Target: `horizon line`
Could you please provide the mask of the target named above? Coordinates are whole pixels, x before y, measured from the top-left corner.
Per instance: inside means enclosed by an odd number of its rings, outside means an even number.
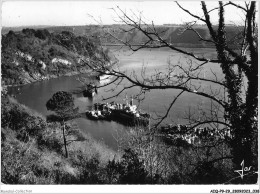
[[[129,26],[126,24],[119,24],[114,23],[110,24],[85,24],[65,25],[67,24],[61,25],[36,25],[38,24],[34,25],[29,25],[13,26],[3,26],[2,24],[1,28],[11,28],[28,27],[64,27],[81,26],[105,26],[120,25]],[[187,24],[177,24],[173,23],[173,24],[143,24],[144,25],[148,25],[161,26],[165,26],[169,25],[169,26],[173,25],[184,26]],[[244,25],[240,25],[232,23],[230,25],[229,23],[224,25],[231,26],[242,26]],[[196,24],[193,26],[206,26],[206,24]],[[219,25],[217,24],[213,24],[213,26]]]

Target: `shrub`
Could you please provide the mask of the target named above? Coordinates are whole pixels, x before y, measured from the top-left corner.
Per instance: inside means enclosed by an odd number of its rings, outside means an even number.
[[[57,136],[57,135],[50,132],[50,129],[41,134],[37,137],[37,141],[39,149],[42,150],[45,148],[49,149],[50,151],[52,150],[56,151],[56,152],[61,154],[62,153],[62,149],[63,145],[60,139],[62,138],[58,137]]]
[[[103,169],[100,165],[100,161],[95,157],[89,159],[83,155],[78,155],[78,158],[79,160],[76,165],[79,171],[79,175],[78,176],[79,178],[78,183],[81,184],[100,184],[104,183],[104,179],[103,175],[104,173]]]
[[[124,154],[122,158],[123,158],[122,162],[121,163],[124,169],[122,174],[120,174],[120,183],[123,184],[143,184],[147,183],[148,177],[148,172],[145,170],[143,161],[140,161],[138,157],[137,153],[130,149],[126,149]]]
[[[51,179],[53,179],[55,184],[78,184],[78,179],[74,176],[60,168],[56,168],[58,169],[52,169],[50,176]]]
[[[36,182],[32,179],[33,167],[36,163],[36,165],[41,163],[40,160],[40,156],[38,153],[31,150],[29,151],[28,149],[30,145],[26,146],[22,146],[17,142],[12,142],[8,143],[6,142],[4,147],[2,147],[1,154],[1,179],[3,183],[8,184],[24,184],[29,183],[31,184]]]
[[[40,29],[35,32],[35,37],[40,38],[38,39],[43,39],[43,40],[47,38],[48,37],[50,37],[50,35],[49,31],[45,29],[41,30]]]
[[[117,162],[115,160],[109,161],[107,165],[106,164],[107,181],[111,184],[146,184],[157,183],[155,182],[159,180],[158,174],[154,177],[149,176],[147,171],[145,169],[144,162],[138,158],[138,154],[131,149],[126,149],[122,157],[122,160]]]

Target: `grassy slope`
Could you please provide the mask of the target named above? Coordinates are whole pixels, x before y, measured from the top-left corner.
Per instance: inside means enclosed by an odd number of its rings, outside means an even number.
[[[217,146],[210,149],[206,147],[197,148],[190,145],[174,145],[170,146],[162,144],[155,139],[152,143],[146,144],[147,136],[144,135],[145,131],[133,130],[131,142],[123,153],[119,155],[109,149],[104,145],[83,134],[77,128],[72,127],[70,131],[73,132],[67,139],[79,139],[68,146],[69,157],[65,159],[61,131],[59,123],[47,123],[44,117],[22,105],[18,103],[12,98],[5,96],[2,97],[1,116],[1,181],[6,184],[184,184],[203,184],[222,183],[235,176],[229,160],[219,161],[214,165],[206,161],[216,158],[219,154]],[[224,149],[228,155],[229,149]]]
[[[2,128],[1,131],[1,182],[8,184],[43,184],[74,183],[80,183],[80,169],[84,162],[85,163],[91,162],[96,158],[97,158],[101,166],[114,157],[115,153],[101,143],[94,140],[89,136],[85,136],[78,130],[74,128],[75,135],[69,137],[72,139],[83,138],[87,140],[70,143],[68,148],[69,152],[69,158],[66,159],[63,155],[62,134],[58,123],[47,123],[44,117],[22,105],[21,105],[11,98],[7,97],[8,98],[2,98],[1,117]],[[85,180],[86,184],[89,180]]]

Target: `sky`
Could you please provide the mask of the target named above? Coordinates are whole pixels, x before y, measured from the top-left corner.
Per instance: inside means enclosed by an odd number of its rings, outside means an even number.
[[[98,1],[62,0],[39,0],[35,1],[29,0],[14,0],[8,1],[4,0],[2,3],[2,26],[8,27],[21,26],[44,25],[54,25],[58,26],[65,25],[85,25],[101,23],[104,24],[112,24],[117,23],[118,19],[115,13],[111,8],[115,8],[118,6],[129,14],[142,12],[148,24],[152,21],[157,25],[166,24],[181,24],[193,20],[190,16],[179,8],[174,1],[145,1],[112,1],[114,0],[106,1]],[[229,7],[226,11],[226,21],[229,23],[235,22],[237,24],[243,25],[241,19],[244,17],[243,13],[234,7]],[[199,1],[179,1],[181,5],[195,14],[202,15],[201,6]],[[207,3],[209,9],[214,7],[218,4],[217,1],[211,1]],[[216,10],[212,17],[213,23],[217,21],[217,12]],[[237,2],[241,4],[242,2]]]

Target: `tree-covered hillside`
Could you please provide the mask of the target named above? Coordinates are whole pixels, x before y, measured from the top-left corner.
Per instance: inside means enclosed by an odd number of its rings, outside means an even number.
[[[144,43],[148,39],[140,31],[136,30],[131,30],[130,26],[124,25],[119,25],[115,24],[113,25],[104,25],[101,27],[97,25],[77,26],[46,26],[45,28],[50,32],[60,33],[66,31],[76,34],[78,36],[85,36],[97,43],[101,41],[103,45],[112,44],[123,44],[108,34],[113,34],[116,38],[124,41],[128,41],[132,44],[137,44]],[[180,47],[212,47],[213,45],[207,42],[202,42],[193,30],[187,29],[186,25],[170,25],[155,25],[154,27],[166,41]],[[241,40],[242,26],[228,25],[226,27],[227,34],[227,38],[234,48],[240,42],[237,40]],[[201,35],[203,39],[208,39],[210,36],[208,29],[205,25],[196,25],[192,27]],[[2,33],[5,34],[10,30],[17,31],[21,29],[18,26],[13,28],[3,28]],[[34,28],[42,28],[40,26]],[[217,26],[213,26],[213,28],[217,28]],[[148,32],[150,30],[147,28]]]
[[[103,60],[107,65],[115,59],[109,51],[104,49],[91,39],[81,36],[75,36],[72,32],[64,31],[57,33],[51,33],[45,29],[40,29],[36,30],[32,29],[23,29],[22,31],[18,32],[9,31],[6,35],[2,35],[2,51],[1,55],[2,59],[2,85],[24,84],[33,82],[38,80],[50,78],[78,72],[83,72],[87,71],[89,65],[94,65],[98,58]]]

